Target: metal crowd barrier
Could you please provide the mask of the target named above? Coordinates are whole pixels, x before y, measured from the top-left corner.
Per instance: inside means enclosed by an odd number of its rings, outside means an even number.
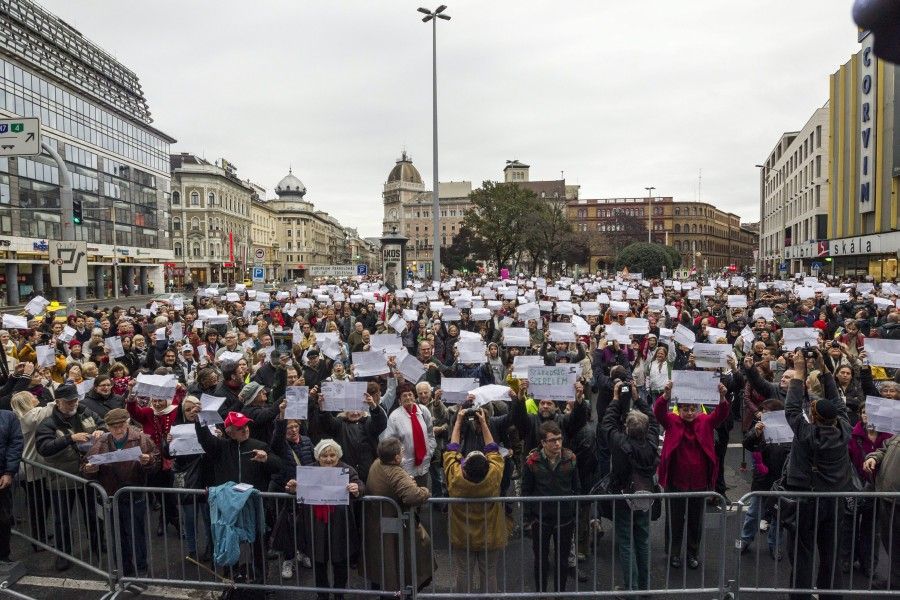
[[[643,596],[671,597],[702,594],[720,598],[726,595],[725,561],[727,504],[724,498],[714,492],[695,492],[591,496],[511,497],[469,499],[453,498],[432,498],[422,510],[419,518],[433,538],[430,562],[439,565],[428,585],[412,596],[425,599],[480,598],[547,598]],[[652,521],[652,511],[633,510],[628,504],[629,500],[658,503],[661,515]],[[671,542],[673,553],[683,558],[681,568],[671,566],[667,549]],[[688,549],[690,524],[699,535],[696,548]],[[695,570],[687,567],[688,554],[695,554],[700,563]],[[507,534],[502,543],[484,532],[498,530]],[[588,580],[578,581],[579,570]],[[677,524],[685,523],[680,536]]]
[[[900,522],[896,504],[900,493],[754,492],[743,497],[730,512],[724,498],[712,492],[585,496],[477,498],[434,498],[416,510],[404,511],[390,498],[368,496],[332,510],[297,504],[294,495],[262,492],[254,500],[259,534],[243,544],[236,564],[218,567],[203,554],[211,544],[206,490],[141,487],[123,487],[111,499],[97,483],[25,459],[16,501],[16,535],[105,579],[113,596],[149,585],[215,590],[239,590],[243,598],[273,592],[424,599],[642,596],[667,597],[694,595],[717,597],[787,594],[797,599],[825,593],[878,597],[898,594],[896,577],[884,587],[871,570],[867,577],[852,571],[853,558],[880,564],[878,574],[896,570]],[[633,506],[627,500],[652,500],[662,513],[656,521]],[[756,521],[744,526],[750,514],[771,519],[768,532],[761,536]],[[769,535],[785,557],[780,562],[769,556],[765,537]],[[178,534],[154,535],[150,532],[158,522],[177,528]],[[748,553],[742,553],[741,532],[755,534]],[[689,568],[688,555],[697,554],[698,568]],[[669,562],[672,553],[682,558],[680,569]],[[281,576],[284,560],[290,561],[290,576]],[[851,572],[841,572],[842,560],[850,559]]]
[[[900,592],[900,578],[897,574],[900,560],[900,492],[843,492],[760,491],[747,494],[737,502],[742,518],[738,523],[734,544],[737,557],[734,587],[736,594],[788,595],[792,599],[811,598],[812,594],[875,597],[896,597]],[[767,520],[767,531],[759,531],[759,519]]]
[[[14,504],[15,516],[12,533],[30,543],[35,551],[45,550],[105,579],[112,591],[115,587],[116,575],[114,568],[115,558],[110,527],[110,500],[104,489],[98,483],[49,466],[23,458]]]
[[[295,496],[283,493],[262,492],[251,499],[257,525],[255,538],[240,544],[240,556],[235,564],[224,566],[215,564],[217,548],[211,548],[212,560],[202,555],[211,544],[207,490],[125,487],[115,493],[111,502],[113,518],[112,532],[117,553],[118,589],[123,590],[150,585],[240,591],[245,595],[255,592],[287,592],[400,597],[405,588],[404,575],[407,571],[404,530],[408,516],[390,498],[370,496],[351,501],[351,505],[318,510],[311,506],[298,504]],[[147,534],[146,509],[153,495],[159,495],[160,517],[165,524],[169,519],[178,525],[179,536],[153,536]],[[291,575],[284,578],[281,568],[285,559],[291,562]],[[303,556],[310,558],[309,569],[301,563]],[[177,514],[171,515],[173,505]]]

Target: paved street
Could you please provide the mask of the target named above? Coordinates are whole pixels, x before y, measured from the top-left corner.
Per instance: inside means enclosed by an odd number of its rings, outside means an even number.
[[[724,564],[727,579],[735,573],[738,554],[734,547],[740,526],[737,512],[730,511],[726,516],[728,534],[723,545],[720,527],[721,513],[709,508],[703,541],[705,560],[699,571],[669,569],[663,546],[665,518],[651,524],[651,585],[675,590],[717,586],[720,568]],[[102,596],[105,588],[99,578],[78,567],[73,567],[64,573],[65,580],[53,569],[53,556],[48,553],[32,554],[31,547],[14,537],[13,556],[24,560],[28,575],[12,589],[40,599],[75,600]],[[176,580],[193,579],[210,580],[212,576],[181,560],[183,548],[173,529],[169,528],[165,538],[156,537],[156,515],[148,522],[152,575]],[[533,591],[533,561],[530,538],[518,538],[510,543],[501,562],[500,585],[512,591]],[[750,553],[742,557],[741,572],[744,584],[764,587],[789,581],[790,567],[787,560],[777,563],[770,558],[764,544],[760,553],[755,542]],[[619,567],[613,567],[611,524],[604,522],[605,534],[597,539],[597,550],[583,565],[591,580],[578,589],[609,590],[620,578]],[[435,586],[427,591],[448,592],[451,579],[450,558],[446,536],[445,515],[425,510],[421,520],[432,533],[438,569],[435,574]],[[726,457],[726,479],[732,501],[749,491],[749,473],[740,470],[742,454],[737,444],[737,433],[733,431],[732,444]],[[173,598],[212,598],[211,592],[188,587],[175,589],[151,587],[145,595]],[[280,561],[269,561],[269,578],[277,582]],[[312,585],[312,571],[300,568],[300,581],[305,585]],[[315,596],[278,593],[279,597],[295,599]],[[362,586],[362,579],[354,574],[350,576],[352,587]],[[865,587],[866,581],[857,575],[854,586]],[[576,581],[570,576],[568,589],[573,591]],[[882,575],[888,559],[882,555],[881,564]]]

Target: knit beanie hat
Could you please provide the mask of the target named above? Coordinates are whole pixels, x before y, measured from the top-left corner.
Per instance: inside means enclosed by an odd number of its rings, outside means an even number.
[[[239,394],[239,398],[244,406],[252,403],[263,389],[262,385],[256,382],[250,382],[242,388]]]

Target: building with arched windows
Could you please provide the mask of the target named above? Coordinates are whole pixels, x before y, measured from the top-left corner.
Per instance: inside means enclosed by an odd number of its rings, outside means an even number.
[[[169,267],[167,277],[177,289],[188,284],[198,287],[212,282],[233,284],[244,280],[247,267],[250,263],[251,229],[251,200],[257,193],[252,184],[237,177],[234,166],[225,159],[211,163],[188,152],[170,156],[171,174],[171,199],[172,207],[171,230],[174,265]]]

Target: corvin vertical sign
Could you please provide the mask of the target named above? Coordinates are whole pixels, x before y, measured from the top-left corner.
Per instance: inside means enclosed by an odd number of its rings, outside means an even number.
[[[877,80],[876,59],[873,51],[874,37],[869,31],[861,32],[860,73],[859,87],[860,107],[859,111],[860,125],[860,149],[858,169],[858,212],[862,214],[874,212],[875,208],[875,173],[876,115]]]

